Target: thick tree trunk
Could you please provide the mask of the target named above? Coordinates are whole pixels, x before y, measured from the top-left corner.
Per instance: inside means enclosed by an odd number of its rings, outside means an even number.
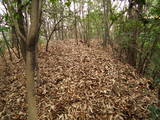
[[[129,36],[131,40],[130,41],[129,47],[128,50],[128,63],[134,67],[136,67],[136,62],[137,64],[136,60],[137,62],[137,27],[132,30],[130,35]]]
[[[131,28],[130,33],[128,37],[130,38],[130,42],[128,48],[128,57],[127,55],[128,59],[128,63],[133,66],[136,67],[136,63],[137,53],[136,47],[137,49],[137,41],[136,34],[137,30],[136,32],[137,27],[136,27],[132,29]],[[134,9],[135,3],[133,3],[133,0],[129,0],[129,5],[128,14],[129,18],[127,19],[132,20],[137,20],[137,17],[135,13],[134,14]]]
[[[22,2],[21,0],[17,0],[17,3],[18,11],[15,11],[14,6],[12,6],[11,1],[5,1],[5,3],[6,3],[13,22],[14,27],[18,37],[16,38],[20,39],[20,41],[21,53],[26,64],[25,66],[26,72],[26,76],[27,82],[26,80],[27,92],[28,111],[28,120],[38,120],[38,118],[36,104],[35,89],[34,91],[35,86],[34,85],[35,81],[34,79],[36,63],[36,55],[35,57],[37,42],[38,44],[38,39],[41,22],[41,14],[42,4],[42,0],[32,0],[31,3],[31,8],[29,14],[30,12],[29,26],[23,26],[26,24],[24,20],[23,12],[22,7]],[[18,19],[14,19],[14,14],[12,13],[18,13]]]
[[[27,85],[27,93],[28,111],[28,120],[38,120],[37,110],[36,103],[35,90],[35,82],[34,78],[35,74],[36,60],[36,47],[38,42],[39,30],[40,30],[41,10],[42,5],[41,2],[43,1],[39,0],[32,0],[31,7],[31,23],[28,35],[27,34],[27,39],[26,56],[26,69]]]
[[[137,54],[136,47],[137,45],[135,40],[131,40],[131,46],[129,46],[128,51],[128,63],[134,67],[136,67],[136,62]],[[134,38],[133,37],[133,39],[134,39]]]
[[[34,91],[35,87],[35,82],[34,78],[35,72],[34,74],[35,68],[35,51],[27,51],[26,54],[26,75],[27,81],[26,86],[27,84],[27,93],[28,109],[28,120],[38,120],[37,109],[36,104],[35,89]]]

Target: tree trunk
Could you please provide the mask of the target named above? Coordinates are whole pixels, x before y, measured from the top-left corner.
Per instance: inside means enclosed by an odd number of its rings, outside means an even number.
[[[130,42],[128,48],[128,54],[127,55],[128,59],[128,63],[133,66],[136,67],[136,62],[137,52],[136,50],[137,46],[137,42],[136,44],[137,41],[135,35],[136,37],[136,30],[134,29],[138,29],[136,27],[132,29],[131,28],[129,36],[130,40]],[[129,18],[127,19],[131,20],[129,21],[136,20],[136,16],[133,9],[134,9],[135,3],[134,5],[133,0],[129,0],[129,5],[128,14]]]
[[[76,44],[78,45],[78,41],[77,28],[77,17],[76,8],[76,4],[74,0],[74,13],[75,11],[74,16],[74,23],[75,35]]]
[[[20,53],[20,46],[19,48],[20,44],[19,39],[15,30],[15,28],[16,27],[12,26],[11,36],[12,44],[13,49],[15,47],[17,51],[17,58],[21,59],[20,58],[21,56]]]
[[[61,28],[61,40],[64,40],[64,14],[63,1],[61,0],[60,1],[61,6],[62,4],[61,9],[60,16],[62,20],[61,21],[61,26],[60,24]]]
[[[35,65],[35,51],[27,51],[26,56],[26,72],[27,84],[26,82],[27,88],[27,93],[28,109],[28,120],[38,120],[38,118],[36,104],[35,89],[34,91],[35,87],[35,82],[34,78],[35,72],[34,73],[35,67],[34,69]]]
[[[27,85],[27,93],[28,111],[28,120],[38,120],[37,109],[36,105],[35,88],[35,81],[34,76],[35,76],[36,58],[36,47],[38,42],[40,26],[41,14],[41,6],[42,8],[41,0],[32,0],[31,7],[31,22],[29,32],[27,36],[27,40],[26,55],[26,69]]]
[[[159,39],[158,40],[158,36],[153,43],[151,48],[149,52],[147,53],[142,63],[142,68],[140,72],[143,76],[144,75],[147,68],[150,63],[150,61],[154,53],[155,47],[156,46]]]
[[[90,4],[88,3],[87,14],[89,15],[87,16],[87,23],[86,23],[86,36],[85,36],[85,39],[86,39],[85,42],[87,44],[88,47],[90,46]],[[88,1],[89,2],[89,1]]]
[[[21,53],[26,64],[25,65],[26,76],[27,82],[26,80],[27,92],[28,111],[28,120],[38,120],[37,110],[36,105],[35,88],[34,84],[35,82],[34,78],[35,74],[36,60],[35,52],[36,54],[36,48],[38,41],[40,28],[41,22],[41,16],[42,4],[42,0],[32,0],[29,14],[30,12],[29,26],[23,26],[26,25],[24,19],[22,6],[22,2],[21,0],[17,0],[16,3],[17,3],[18,11],[15,10],[13,4],[12,6],[11,1],[8,0],[3,2],[6,3],[12,20],[13,21],[13,25],[17,34],[17,35],[20,40]],[[17,13],[18,15],[18,19],[15,19],[13,13]]]
[[[157,92],[158,96],[157,94],[158,100],[158,107],[160,107],[160,85],[158,88],[158,94]]]
[[[103,43],[104,48],[107,44],[108,44],[110,40],[108,39],[110,39],[109,30],[109,20],[108,19],[111,5],[109,0],[105,1],[107,0],[103,0],[103,13],[104,11],[103,15],[104,29]]]
[[[10,59],[12,62],[12,54],[10,49],[9,44],[6,37],[4,33],[4,31],[2,31],[2,35],[6,44],[9,54]]]

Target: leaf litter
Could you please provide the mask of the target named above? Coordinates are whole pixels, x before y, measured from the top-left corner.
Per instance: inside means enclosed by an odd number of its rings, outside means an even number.
[[[133,68],[127,64],[125,64],[115,59],[111,53],[101,49],[101,47],[94,41],[91,47],[88,47],[82,44],[76,45],[73,40],[67,40],[65,41],[53,41],[48,52],[44,52],[44,48],[41,48],[39,53],[37,62],[38,62],[39,71],[37,72],[36,79],[37,84],[36,88],[37,92],[37,105],[39,117],[39,120],[130,120],[143,120],[147,119],[148,114],[147,105],[157,102],[155,91],[151,91],[148,87],[148,83],[150,80],[139,76]],[[0,120],[27,120],[27,112],[25,81],[25,75],[23,65],[23,60],[18,62],[8,62],[10,69],[1,76],[0,83]]]

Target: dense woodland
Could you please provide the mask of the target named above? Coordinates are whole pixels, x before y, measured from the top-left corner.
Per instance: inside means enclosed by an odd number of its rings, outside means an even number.
[[[160,0],[1,0],[0,5],[0,120],[160,120],[160,29]]]

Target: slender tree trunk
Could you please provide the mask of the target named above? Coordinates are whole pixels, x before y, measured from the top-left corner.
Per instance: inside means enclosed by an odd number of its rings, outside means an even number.
[[[12,54],[10,49],[9,44],[6,37],[4,33],[4,31],[2,31],[2,35],[6,44],[9,54],[9,57],[12,62]]]
[[[19,58],[21,57],[18,55],[17,54],[7,40],[7,39],[4,32],[2,30],[2,35],[6,44],[8,52],[9,52],[9,57],[11,61],[13,60],[12,57],[12,53],[13,52],[16,57]],[[11,49],[12,51],[11,53]]]
[[[142,67],[143,58],[144,48],[145,40],[142,40],[142,42],[140,46],[141,52],[137,55],[139,56],[138,59],[139,57],[138,64],[137,68],[139,73],[140,73],[143,66]],[[143,30],[145,34],[145,38],[146,36],[146,31],[147,33],[146,28],[146,26],[144,24],[144,30]]]
[[[17,51],[17,58],[21,59],[20,58],[21,56],[20,53],[20,49],[19,44],[20,46],[19,39],[15,30],[15,27],[12,26],[11,38],[12,40],[12,47],[14,48],[15,47]]]
[[[86,26],[86,33],[85,40],[86,38],[85,42],[89,48],[90,44],[90,4],[88,2],[88,6],[87,10],[88,14]]]
[[[155,49],[154,49],[159,39],[157,37],[155,41],[154,41],[150,50],[146,55],[142,63],[142,69],[140,71],[141,74],[144,75],[149,63],[150,63],[149,59],[150,61],[152,57]]]
[[[12,43],[12,47],[16,47],[17,49],[17,40],[14,27],[12,25],[11,28],[11,37]]]
[[[74,16],[74,23],[75,35],[75,39],[78,46],[78,41],[77,28],[77,19],[76,6],[75,0],[74,1],[74,13],[75,11]]]
[[[103,0],[103,10],[104,14],[103,12],[104,16],[103,14],[104,19],[103,17],[104,27],[104,31],[103,44],[104,47],[108,44],[110,40],[108,39],[110,39],[109,26],[109,20],[108,19],[111,5],[110,2],[110,0],[105,1],[107,0]]]
[[[61,40],[64,40],[64,13],[63,2],[64,1],[60,0],[60,2],[62,6],[61,7],[61,11],[60,15],[62,20],[61,21]]]
[[[160,85],[158,88],[157,98],[158,96],[158,107],[160,107]]]

